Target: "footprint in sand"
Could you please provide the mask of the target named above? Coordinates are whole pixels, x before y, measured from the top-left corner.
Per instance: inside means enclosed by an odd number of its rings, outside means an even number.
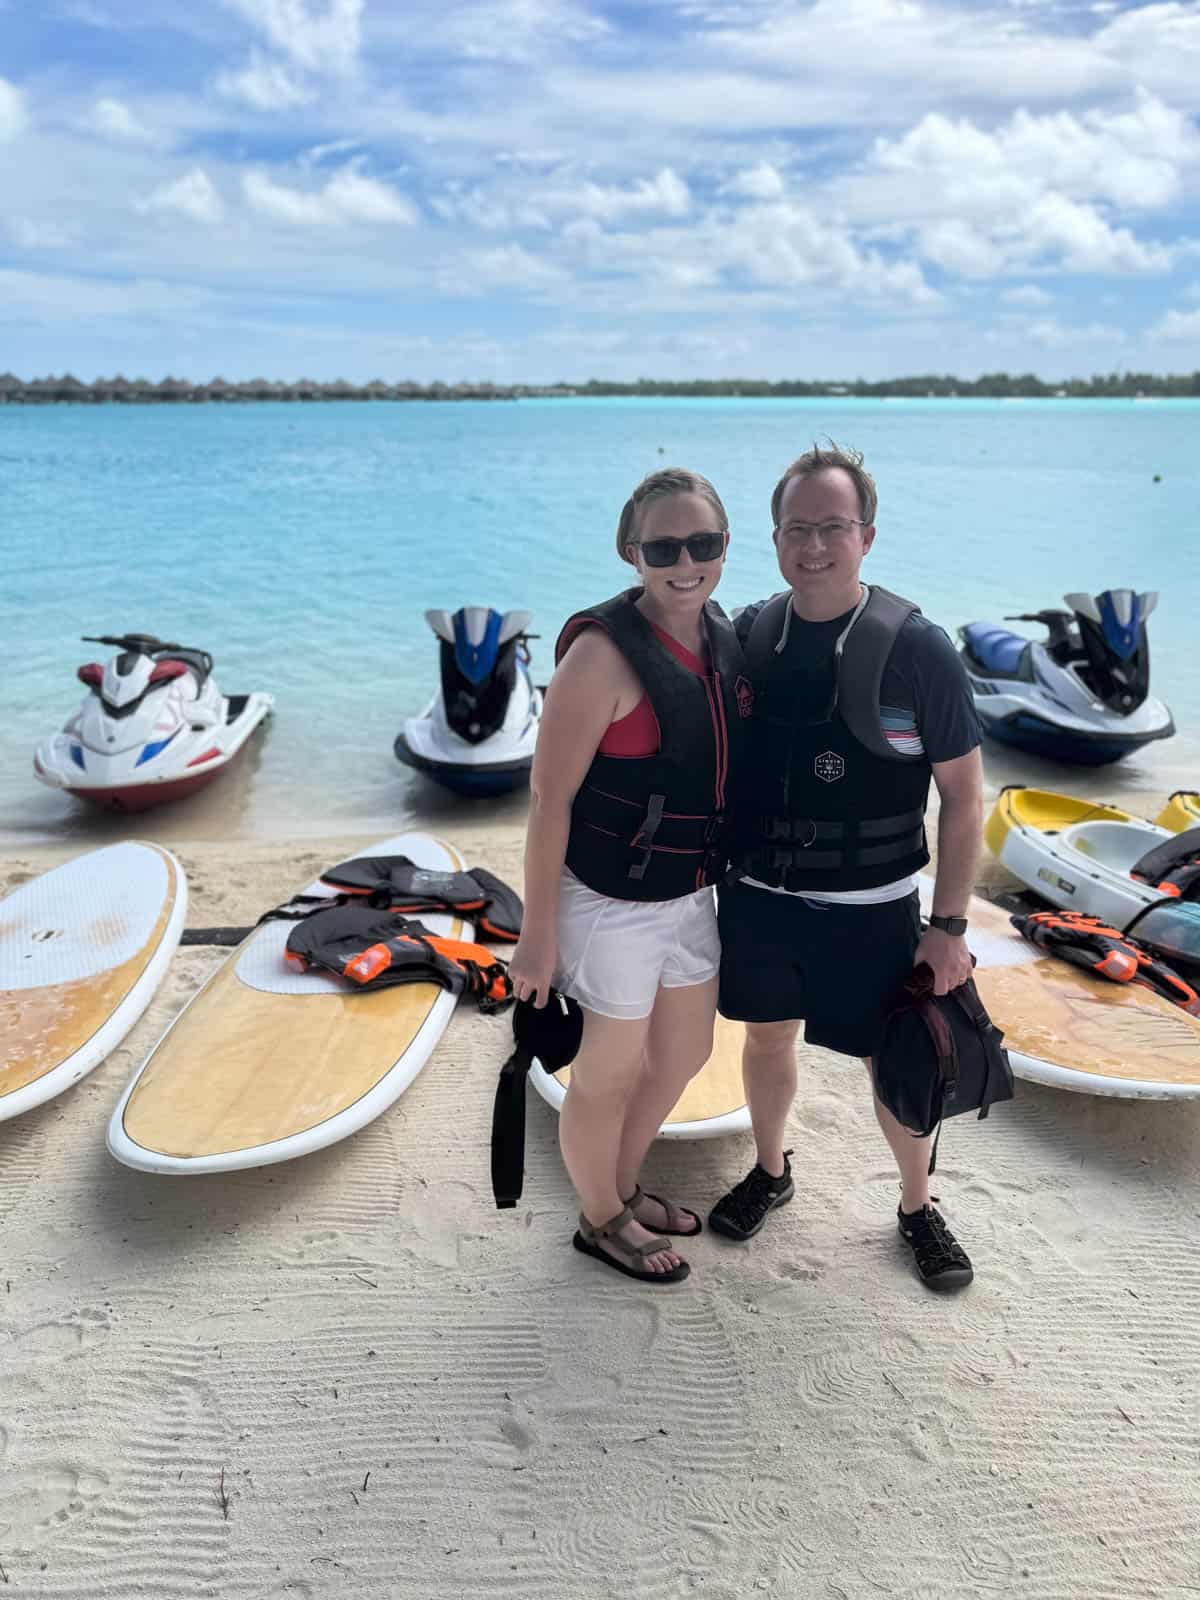
[[[17,1540],[35,1531],[53,1528],[79,1517],[108,1486],[108,1478],[97,1472],[78,1472],[64,1463],[52,1463],[40,1466],[34,1465],[0,1473],[0,1539]]]
[[[111,1320],[106,1311],[96,1308],[81,1308],[63,1317],[35,1325],[27,1330],[11,1332],[9,1345],[0,1344],[0,1367],[11,1367],[17,1364],[26,1366],[61,1360],[79,1353],[110,1332]]]
[[[445,1182],[423,1187],[405,1197],[399,1208],[397,1243],[422,1259],[447,1267],[458,1266],[463,1237],[479,1230],[480,1202],[477,1190],[467,1183]]]
[[[513,1403],[505,1408],[492,1435],[471,1441],[471,1454],[484,1465],[511,1471],[526,1464],[537,1449],[538,1442],[534,1429],[532,1412],[525,1406]]]

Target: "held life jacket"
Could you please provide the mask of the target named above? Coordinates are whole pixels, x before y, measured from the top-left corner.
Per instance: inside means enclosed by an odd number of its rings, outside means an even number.
[[[1119,983],[1144,985],[1194,1016],[1200,1016],[1200,996],[1181,976],[1134,939],[1096,917],[1072,911],[1058,910],[1011,916],[1011,923],[1027,941],[1075,966]]]
[[[545,1071],[556,1074],[574,1060],[582,1040],[584,1017],[578,1002],[551,987],[544,1007],[536,1008],[530,1000],[518,1000],[512,1011],[513,1050],[501,1068],[494,1101],[491,1144],[491,1170],[494,1199],[499,1209],[512,1208],[522,1195],[524,1172],[526,1081],[535,1056]]]
[[[565,865],[590,889],[618,900],[662,901],[683,897],[720,880],[727,868],[727,818],[733,777],[741,760],[743,720],[749,715],[752,692],[744,676],[741,647],[726,614],[710,599],[702,615],[712,675],[702,677],[689,670],[661,643],[635,603],[642,591],[635,589],[573,615],[564,626],[556,645],[556,662],[587,626],[600,626],[631,665],[649,700],[659,727],[660,747],[656,754],[638,758],[596,754],[573,801]]]
[[[749,758],[738,822],[738,861],[741,872],[763,884],[796,893],[871,889],[905,878],[929,862],[924,821],[932,770],[926,756],[903,753],[889,744],[880,722],[880,688],[886,664],[902,627],[918,606],[878,586],[870,586],[826,663],[799,671],[788,663],[786,643],[790,628],[805,626],[792,614],[791,591],[776,595],[762,607],[746,638],[745,657],[754,695]]]
[[[1186,900],[1200,900],[1200,826],[1163,841],[1142,856],[1129,871],[1133,879],[1153,885],[1165,897]]]
[[[288,936],[285,953],[289,965],[302,972],[315,967],[349,981],[359,993],[399,984],[431,982],[456,995],[471,997],[485,1014],[501,1010],[512,1000],[512,988],[505,965],[483,946],[470,941],[432,935],[420,922],[364,904],[330,904],[327,900],[324,908],[314,907],[306,911],[284,908],[267,916],[296,915],[297,925]]]

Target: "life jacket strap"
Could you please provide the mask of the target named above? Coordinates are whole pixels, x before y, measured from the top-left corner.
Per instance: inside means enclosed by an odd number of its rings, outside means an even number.
[[[653,843],[662,822],[666,799],[665,794],[657,793],[650,795],[646,815],[631,842],[631,849],[641,852],[628,868],[629,879],[642,880],[653,857]]]

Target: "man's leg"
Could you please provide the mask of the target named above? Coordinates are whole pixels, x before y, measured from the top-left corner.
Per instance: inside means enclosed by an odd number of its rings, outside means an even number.
[[[796,1020],[779,1022],[746,1024],[746,1038],[743,1053],[743,1080],[755,1138],[758,1163],[770,1176],[781,1176],[785,1168],[784,1146],[786,1122],[797,1089],[797,1073],[795,1047],[800,1022]]]
[[[901,1207],[906,1212],[915,1212],[929,1203],[930,1195],[928,1169],[933,1136],[917,1137],[900,1123],[873,1092],[875,1114],[885,1138],[895,1157],[901,1180]],[[871,1059],[864,1057],[864,1064],[874,1084]]]
[[[714,1205],[708,1219],[711,1229],[743,1242],[759,1231],[771,1210],[790,1201],[795,1193],[787,1152],[783,1148],[787,1116],[796,1090],[795,1042],[799,1021],[747,1024],[743,1061],[743,1080],[756,1141],[758,1160],[749,1173]]]

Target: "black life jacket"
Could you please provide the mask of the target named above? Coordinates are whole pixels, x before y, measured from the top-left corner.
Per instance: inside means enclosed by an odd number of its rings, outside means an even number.
[[[746,667],[754,689],[750,750],[738,823],[738,864],[748,877],[793,892],[866,890],[905,878],[930,860],[923,826],[932,769],[926,756],[901,753],[890,745],[880,724],[880,684],[899,631],[918,606],[873,585],[845,640],[839,660],[832,655],[815,677],[797,673],[777,649],[783,629],[806,625],[790,613],[790,590],[768,600],[753,622],[745,646]]]
[[[485,1013],[501,1009],[511,1000],[512,988],[505,965],[481,944],[432,935],[421,923],[362,903],[292,911],[287,907],[271,915],[296,915],[297,925],[288,936],[285,955],[288,963],[303,972],[316,967],[347,980],[358,992],[406,983],[433,982],[457,996],[470,996]]]
[[[1027,941],[1075,966],[1117,982],[1146,986],[1194,1016],[1200,1016],[1200,996],[1176,971],[1133,938],[1093,916],[1071,911],[1056,910],[1012,916],[1011,922]]]
[[[520,935],[523,910],[521,900],[511,888],[488,870],[474,867],[462,872],[446,872],[420,868],[404,856],[356,857],[322,873],[321,881],[341,890],[341,898],[363,896],[370,905],[414,916],[439,913],[459,915],[474,923],[480,933],[499,942],[516,942]],[[293,903],[330,904],[326,897],[298,897]]]
[[[1190,829],[1162,842],[1143,855],[1130,870],[1131,876],[1137,880],[1153,885],[1165,897],[1187,900],[1200,900],[1200,827]]]
[[[597,752],[573,802],[566,864],[581,881],[597,892],[622,901],[664,901],[684,896],[718,881],[726,871],[731,782],[741,762],[743,721],[750,711],[750,687],[743,674],[742,651],[726,614],[711,600],[704,605],[703,622],[710,655],[711,676],[699,676],[685,667],[662,643],[635,603],[642,591],[635,589],[575,614],[566,622],[556,645],[556,663],[579,632],[591,624],[602,627],[633,668],[653,709],[660,732],[660,752],[646,757],[616,757]]]

